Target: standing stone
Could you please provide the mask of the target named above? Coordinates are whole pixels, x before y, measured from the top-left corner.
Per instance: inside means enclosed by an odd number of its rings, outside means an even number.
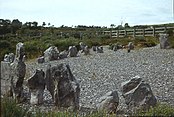
[[[36,69],[35,74],[34,72],[33,76],[30,77],[27,82],[27,85],[31,94],[30,102],[32,105],[36,105],[44,103],[43,102],[43,95],[45,87],[45,77],[44,79],[45,73],[41,70]]]
[[[132,110],[136,109],[141,108],[145,110],[150,108],[152,105],[152,107],[156,105],[157,101],[155,97],[152,92],[151,88],[149,84],[141,80],[143,79],[136,77],[135,77],[130,80],[122,83],[122,89],[123,97],[125,98],[125,102],[128,106],[128,108]]]
[[[20,42],[16,45],[16,59],[21,60],[22,61],[24,57],[25,53],[24,44]]]
[[[8,53],[10,54],[5,54],[4,58],[4,62],[10,62],[10,63],[14,62],[15,57],[14,53]]]
[[[76,47],[74,46],[70,46],[68,52],[68,57],[76,57],[78,52]]]
[[[166,49],[170,48],[170,45],[168,39],[168,34],[160,34],[159,40],[160,42],[160,48],[162,49]]]
[[[46,51],[45,49],[44,54],[45,62],[54,61],[52,60],[57,60],[58,58],[59,52],[57,48],[58,47],[53,46],[49,47]]]
[[[99,46],[96,47],[96,52],[99,53],[103,53],[103,47],[101,46],[97,47]]]
[[[119,104],[119,99],[117,91],[111,91],[107,93],[99,99],[99,104],[97,105],[98,111],[103,111],[103,110],[109,113],[117,112],[116,111]]]
[[[135,48],[134,47],[134,46],[132,42],[129,42],[127,48],[128,46],[127,50],[128,48],[128,53]]]
[[[75,109],[75,110],[79,108],[79,101],[80,89],[79,84],[75,78],[74,77],[70,69],[69,65],[61,64],[52,67],[49,65],[46,71],[46,84],[48,91],[50,91],[51,94],[56,106],[61,107],[67,108],[71,108]]]
[[[92,50],[94,51],[98,50],[95,48],[98,46],[92,46]]]
[[[89,47],[87,46],[85,46],[84,51],[84,55],[89,55],[90,53]]]
[[[13,97],[17,100],[15,101],[20,102],[23,96],[23,83],[26,72],[26,64],[24,63],[25,53],[24,48],[24,44],[22,43],[18,43],[16,46],[16,58],[14,62],[10,64],[10,72],[11,70],[10,74],[11,88],[12,93],[13,91]]]
[[[86,46],[83,42],[81,42],[79,43],[82,54]]]
[[[8,94],[10,90],[11,85],[10,81],[11,75],[10,76],[11,70],[10,64],[12,63],[9,62],[1,61],[1,80],[0,78],[1,82],[1,95],[7,95],[5,94],[9,95],[13,95],[12,94]]]
[[[59,59],[62,59],[67,58],[68,54],[69,53],[65,50],[59,53]]]

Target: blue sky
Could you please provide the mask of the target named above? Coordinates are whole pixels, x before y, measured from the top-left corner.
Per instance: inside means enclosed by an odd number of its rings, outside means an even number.
[[[24,23],[28,21],[38,21],[40,26],[43,22],[50,23],[56,27],[63,25],[70,26],[83,25],[92,26],[90,25],[101,26],[110,26],[110,24],[120,25],[122,21],[124,25],[124,23],[128,23],[132,26],[134,25],[153,24],[170,23],[174,22],[172,14],[172,0],[0,0],[0,19],[8,19],[12,20],[14,19],[18,19]]]

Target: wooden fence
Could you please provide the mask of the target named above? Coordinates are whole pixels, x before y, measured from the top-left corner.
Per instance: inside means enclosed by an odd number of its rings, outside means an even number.
[[[150,27],[152,28],[137,29],[136,28],[132,29],[116,30],[108,31],[104,31],[104,34],[109,34],[112,38],[119,37],[123,37],[130,36],[134,37],[141,36],[143,37],[148,36],[155,36],[161,33],[166,33],[166,31],[170,29],[173,30],[174,33],[174,27]]]

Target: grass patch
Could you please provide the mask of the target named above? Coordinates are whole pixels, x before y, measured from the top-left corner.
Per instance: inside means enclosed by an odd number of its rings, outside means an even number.
[[[4,117],[79,117],[83,115],[79,115],[77,111],[77,113],[68,111],[62,111],[56,110],[45,112],[43,112],[37,109],[38,110],[33,110],[31,113],[31,109],[29,112],[29,108],[20,107],[13,99],[6,98],[2,98],[4,99],[1,99],[1,116]],[[133,114],[133,116],[172,116],[170,117],[174,116],[174,107],[171,106],[166,104],[162,104],[158,103],[154,108],[150,108],[147,112],[140,110]],[[107,114],[107,113],[103,111],[101,112],[95,112],[88,115],[83,116],[85,117],[114,117],[117,115],[115,114]]]

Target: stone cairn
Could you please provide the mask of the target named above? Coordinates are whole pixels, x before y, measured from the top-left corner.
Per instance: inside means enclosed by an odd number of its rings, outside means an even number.
[[[80,89],[79,84],[73,75],[70,69],[69,65],[63,64],[59,64],[56,66],[52,66],[52,68],[49,64],[48,67],[46,71],[46,84],[47,88],[51,95],[54,102],[57,107],[61,107],[70,108],[74,110],[77,110],[79,107],[79,103]]]
[[[140,78],[139,77],[135,77],[130,80],[122,83],[121,85],[122,91],[123,96],[128,107],[131,111],[135,111],[137,109],[141,109],[139,108],[146,110],[150,108],[151,107],[155,106],[157,102],[156,97],[153,95],[150,85],[144,81]]]
[[[159,40],[160,42],[160,48],[163,49],[169,49],[170,47],[170,45],[168,40],[168,36],[170,35],[166,34],[160,34]]]

